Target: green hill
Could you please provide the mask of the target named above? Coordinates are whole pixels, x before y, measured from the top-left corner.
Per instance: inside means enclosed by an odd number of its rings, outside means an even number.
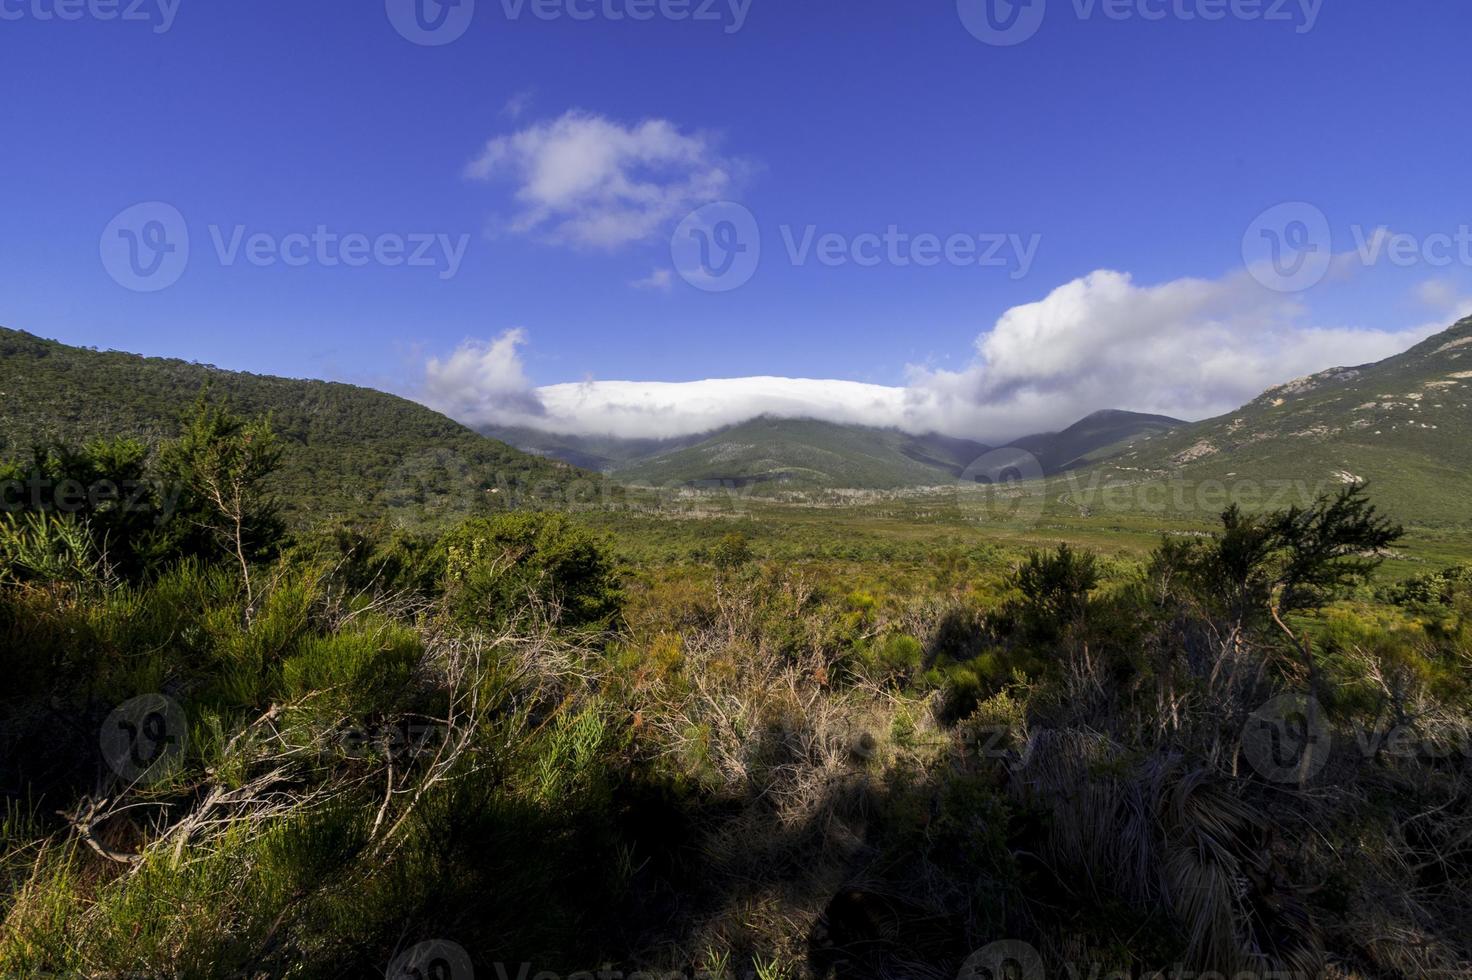
[[[244,415],[271,415],[285,453],[274,486],[290,519],[301,521],[329,515],[374,518],[389,514],[457,513],[506,504],[532,488],[547,497],[591,476],[564,463],[535,457],[484,437],[431,410],[400,397],[345,384],[287,379],[226,371],[207,365],[71,347],[22,332],[0,328],[0,457],[22,456],[42,439],[78,443],[97,436],[133,436],[151,444],[177,435],[181,418],[205,388]]]
[[[1430,525],[1465,525],[1472,517],[1464,483],[1472,467],[1472,321],[1471,317],[1406,352],[1375,364],[1333,369],[1274,388],[1237,411],[1131,446],[1107,461],[1100,469],[1111,479],[1138,481],[1165,478],[1192,482],[1221,481],[1231,486],[1250,480],[1266,484],[1294,483],[1310,491],[1360,479],[1370,482],[1373,494],[1403,520]]]
[[[1165,416],[1108,410],[1092,414],[1061,432],[1028,436],[1013,442],[1011,446],[1027,450],[1037,457],[1045,473],[1055,473],[1080,467],[1109,456],[1130,445],[1172,432],[1186,423]]]
[[[485,436],[508,444],[528,453],[558,460],[595,472],[611,473],[619,469],[700,443],[710,437],[711,433],[668,439],[636,439],[611,436],[583,436],[549,433],[525,427],[488,426],[478,430]]]
[[[788,489],[834,488],[881,489],[942,484],[949,481],[971,460],[987,451],[979,444],[936,445],[933,441],[898,431],[807,420],[763,417],[722,430],[696,443],[615,470],[616,479],[626,483],[662,486],[716,482]]]
[[[812,420],[763,417],[706,434],[666,441],[564,436],[525,430],[486,430],[523,449],[604,471],[625,484],[665,486],[719,483],[765,489],[852,489],[883,490],[946,485],[993,448],[977,441],[934,434],[914,435],[902,431]],[[1095,454],[1165,432],[1181,424],[1173,419],[1122,412],[1100,412],[1059,433],[1036,434],[1014,444],[1038,456],[1046,472],[1051,473],[1087,463]]]

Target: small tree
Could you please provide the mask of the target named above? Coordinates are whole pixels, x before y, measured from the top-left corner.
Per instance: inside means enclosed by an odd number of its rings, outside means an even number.
[[[1156,555],[1151,571],[1161,579],[1182,578],[1185,590],[1213,616],[1226,618],[1226,635],[1221,638],[1223,655],[1238,648],[1245,632],[1255,627],[1276,628],[1290,641],[1312,696],[1310,706],[1319,703],[1320,679],[1310,635],[1292,630],[1287,621],[1291,614],[1319,610],[1350,585],[1366,580],[1383,561],[1383,550],[1403,536],[1404,529],[1378,513],[1367,497],[1364,484],[1355,483],[1310,505],[1268,515],[1248,516],[1235,505],[1222,514],[1223,529],[1208,542],[1179,546],[1166,541]],[[1308,746],[1301,761],[1302,772],[1309,773],[1312,752]]]
[[[273,550],[282,532],[277,507],[264,488],[265,481],[276,469],[282,456],[268,417],[248,421],[232,413],[227,406],[212,404],[202,395],[182,436],[160,452],[160,472],[179,492],[179,511],[175,516],[184,534],[200,532],[233,557],[240,567],[249,609],[254,608],[250,565]],[[180,551],[193,550],[186,545]]]
[[[1227,621],[1230,639],[1255,624],[1273,623],[1300,647],[1304,642],[1283,622],[1290,614],[1322,608],[1345,588],[1367,579],[1383,561],[1382,550],[1403,536],[1405,530],[1379,514],[1366,496],[1364,484],[1354,484],[1309,506],[1266,515],[1250,516],[1234,505],[1221,515],[1222,529],[1207,542],[1178,543],[1166,540],[1155,554],[1151,572],[1158,580],[1178,583],[1212,615]]]
[[[1031,552],[1011,577],[1010,584],[1023,595],[1014,608],[1026,637],[1033,642],[1056,643],[1071,630],[1085,625],[1091,595],[1099,580],[1096,556],[1091,552],[1077,552],[1067,544],[1061,544],[1054,553]]]

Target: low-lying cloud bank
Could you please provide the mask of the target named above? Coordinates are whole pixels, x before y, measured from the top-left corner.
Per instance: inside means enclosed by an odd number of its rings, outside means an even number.
[[[1102,270],[1059,287],[1040,301],[1012,308],[977,339],[972,363],[957,372],[910,367],[906,386],[883,386],[844,381],[761,377],[669,383],[598,381],[534,388],[526,378],[518,349],[528,340],[523,330],[508,331],[492,342],[467,342],[446,358],[429,360],[419,399],[470,425],[524,426],[563,434],[663,438],[699,433],[759,416],[800,417],[960,436],[995,443],[1029,433],[1063,427],[1092,412],[1111,407],[1197,420],[1230,411],[1273,385],[1335,366],[1368,363],[1396,354],[1446,326],[1449,320],[1391,332],[1309,324],[1298,300],[1265,289],[1245,271],[1214,280],[1182,279],[1155,286],[1138,286],[1128,273]]]

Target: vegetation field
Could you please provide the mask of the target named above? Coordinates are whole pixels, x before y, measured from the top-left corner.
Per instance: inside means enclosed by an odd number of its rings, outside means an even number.
[[[420,484],[372,520],[282,520],[279,437],[268,424],[203,400],[178,436],[149,445],[124,439],[42,449],[0,471],[8,487],[132,487],[133,493],[12,494],[0,523],[0,640],[7,682],[0,697],[0,976],[469,977],[649,973],[760,978],[1015,975],[1396,977],[1463,976],[1472,962],[1472,772],[1472,572],[1466,535],[1446,527],[1401,527],[1393,505],[1355,482],[1246,509],[1190,486],[1186,511],[1076,501],[1065,483],[777,499],[718,491],[598,489],[542,510]]]

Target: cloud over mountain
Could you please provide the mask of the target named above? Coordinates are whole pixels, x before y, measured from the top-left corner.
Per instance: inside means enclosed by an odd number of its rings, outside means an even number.
[[[883,386],[844,381],[762,377],[668,383],[593,381],[532,389],[522,371],[517,348],[527,339],[524,331],[511,331],[490,344],[468,342],[448,358],[429,362],[424,397],[429,403],[473,424],[523,425],[566,434],[665,437],[693,434],[766,414],[941,433],[992,442],[1067,425],[1098,409],[1115,408],[1198,420],[1234,409],[1270,386],[1330,367],[1377,361],[1405,349],[1444,326],[1430,323],[1392,332],[1310,324],[1298,299],[1265,289],[1245,271],[1214,279],[1180,279],[1158,285],[1139,285],[1126,273],[1102,270],[1060,286],[1041,300],[1009,309],[977,339],[972,363],[957,372],[911,367],[904,386]]]

